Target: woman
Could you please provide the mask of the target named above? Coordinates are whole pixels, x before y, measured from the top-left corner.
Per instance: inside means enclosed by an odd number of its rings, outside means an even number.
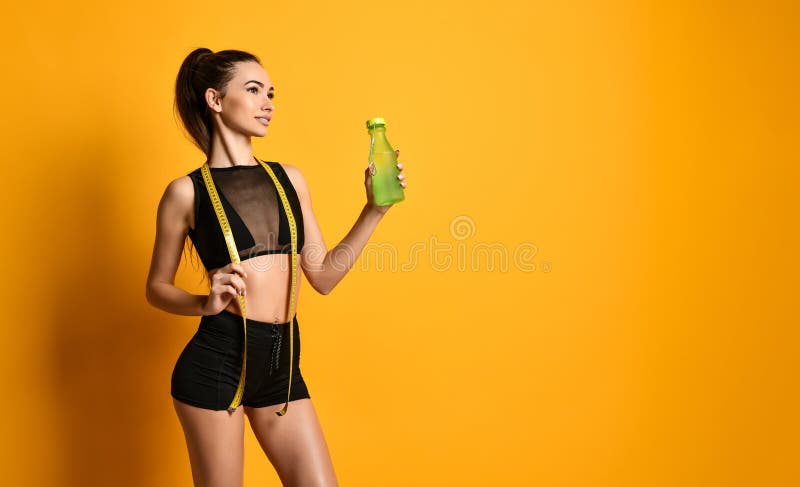
[[[237,49],[214,52],[200,47],[186,57],[177,76],[175,102],[183,124],[195,144],[206,154],[208,173],[199,168],[168,183],[158,207],[156,237],[147,284],[147,301],[152,305],[173,314],[201,316],[199,328],[178,358],[172,375],[171,396],[186,439],[195,486],[242,486],[244,414],[247,418],[259,442],[284,485],[325,486],[338,485],[326,443],[307,388],[299,368],[300,346],[298,322],[290,307],[292,240],[290,221],[294,218],[296,258],[310,285],[319,293],[328,294],[350,269],[389,207],[374,204],[368,166],[365,170],[366,203],[350,232],[338,245],[328,251],[316,220],[304,176],[296,166],[258,160],[252,153],[251,136],[264,137],[273,118],[275,89],[257,57]],[[192,295],[173,283],[187,235],[196,249],[209,277],[209,295]],[[241,262],[233,264],[212,199],[215,192],[227,219]],[[246,328],[238,300],[245,300]],[[211,176],[214,190],[210,192],[204,174]],[[398,175],[400,186],[405,187],[404,174]],[[241,391],[241,409],[234,398]],[[297,275],[295,297],[301,284]]]

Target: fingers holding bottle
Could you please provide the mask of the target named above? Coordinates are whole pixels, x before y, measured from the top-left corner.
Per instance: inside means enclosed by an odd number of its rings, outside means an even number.
[[[407,183],[405,180],[406,176],[402,172],[404,167],[402,163],[398,161],[396,165],[397,168],[400,172],[397,177],[400,181],[400,183],[401,187],[405,189],[407,187]],[[395,152],[398,157],[400,153],[400,150],[396,148]]]

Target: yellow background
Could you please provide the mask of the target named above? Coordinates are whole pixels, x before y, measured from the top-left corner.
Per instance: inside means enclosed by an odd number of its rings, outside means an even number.
[[[797,184],[797,82],[798,15],[796,2],[318,2],[193,2],[36,2],[4,8],[3,52],[3,277],[4,347],[3,484],[10,485],[174,486],[192,484],[184,439],[169,396],[170,374],[178,355],[197,327],[198,318],[170,315],[147,305],[144,296],[158,201],[167,183],[199,166],[205,158],[182,134],[172,114],[174,80],[181,61],[195,47],[246,49],[260,56],[277,89],[275,118],[265,139],[253,139],[257,157],[298,165],[306,176],[324,237],[331,248],[348,232],[364,202],[363,173],[368,142],[364,120],[383,115],[408,177],[407,200],[390,209],[370,242],[392,248],[405,268],[383,269],[363,258],[329,297],[316,294],[304,281],[298,313],[303,332],[303,368],[342,486],[487,485],[598,486],[785,486],[798,479]],[[248,426],[246,430],[245,486],[280,484]],[[185,264],[177,279],[183,287],[200,290],[199,271]],[[508,268],[490,267],[482,248],[509,257]],[[526,272],[512,257],[519,248],[535,270]],[[437,244],[441,259],[439,268],[430,261]]]

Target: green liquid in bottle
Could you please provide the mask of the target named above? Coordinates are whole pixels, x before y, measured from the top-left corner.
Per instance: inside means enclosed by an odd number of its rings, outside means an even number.
[[[372,118],[367,121],[367,128],[371,138],[368,161],[374,164],[374,172],[371,176],[372,182],[372,188],[375,204],[379,206],[391,205],[405,199],[404,191],[398,178],[400,171],[397,167],[397,157],[386,136],[385,122],[383,118]]]

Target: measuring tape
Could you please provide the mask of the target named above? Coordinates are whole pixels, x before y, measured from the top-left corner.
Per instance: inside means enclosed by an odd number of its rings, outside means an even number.
[[[257,159],[271,177],[280,196],[289,223],[291,238],[291,284],[289,312],[290,335],[290,347],[289,384],[286,403],[281,411],[275,412],[279,416],[284,416],[288,409],[292,380],[293,356],[293,328],[295,300],[295,289],[297,277],[297,230],[294,215],[283,187],[270,166],[263,161]],[[202,175],[223,233],[230,256],[231,262],[239,264],[240,260],[237,248],[226,216],[211,176],[210,169],[206,161],[201,168]],[[227,410],[233,413],[240,404],[243,395],[246,372],[247,340],[245,298],[239,294],[238,298],[242,313],[244,332],[243,360],[240,378],[235,395]]]

